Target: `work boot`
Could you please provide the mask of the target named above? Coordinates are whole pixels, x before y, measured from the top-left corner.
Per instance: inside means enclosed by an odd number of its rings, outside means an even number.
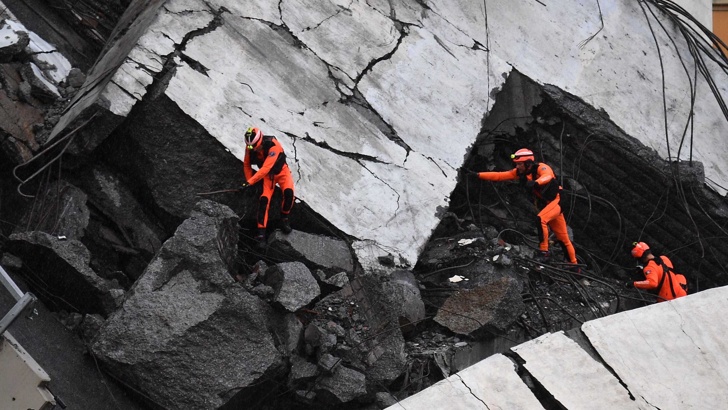
[[[280,223],[280,227],[281,231],[285,234],[287,234],[291,233],[292,229],[290,225],[289,220],[287,217],[285,217],[281,219]]]
[[[565,269],[577,275],[580,275],[582,272],[581,267],[576,264],[574,264],[566,267]]]
[[[258,233],[255,238],[257,248],[265,248],[267,244],[266,239],[266,229],[264,228],[258,228]]]
[[[547,263],[551,260],[551,256],[549,251],[538,251],[538,253],[535,259],[539,262],[542,263]]]

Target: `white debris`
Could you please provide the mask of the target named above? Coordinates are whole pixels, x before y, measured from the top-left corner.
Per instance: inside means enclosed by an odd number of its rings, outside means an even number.
[[[0,48],[8,47],[18,42],[20,38],[12,28],[6,21],[0,28]]]
[[[49,91],[53,93],[59,98],[61,98],[60,94],[56,86],[51,82],[47,78],[42,70],[34,63],[30,63],[30,65],[34,74],[45,86]]]
[[[471,244],[477,240],[475,239],[460,239],[458,242],[459,245],[461,246],[465,246]]]
[[[56,48],[41,38],[36,34],[28,30],[19,22],[11,20],[6,20],[7,25],[11,31],[18,32],[22,31],[29,33],[30,42],[28,46],[31,53],[35,54],[35,58],[53,68],[45,69],[43,72],[47,80],[57,84],[65,80],[72,67],[69,61],[60,53],[56,51]]]
[[[452,283],[456,283],[460,282],[464,280],[466,281],[469,280],[469,279],[459,275],[455,275],[455,276],[449,278],[449,281]]]

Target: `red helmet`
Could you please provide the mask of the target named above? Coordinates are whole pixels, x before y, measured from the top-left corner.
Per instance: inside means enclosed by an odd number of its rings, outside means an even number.
[[[643,256],[644,252],[650,249],[648,245],[644,242],[637,242],[633,243],[634,247],[631,251],[631,255],[635,258],[640,258]]]
[[[257,148],[261,142],[263,137],[263,134],[258,127],[249,127],[245,133],[245,139],[246,149],[253,150]]]
[[[524,148],[517,150],[513,155],[512,153],[511,157],[515,163],[527,162],[528,161],[534,162],[535,160],[533,152],[531,150]]]

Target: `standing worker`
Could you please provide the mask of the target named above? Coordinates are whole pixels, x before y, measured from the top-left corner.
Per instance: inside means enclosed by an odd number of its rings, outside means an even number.
[[[630,282],[625,283],[628,288],[634,287],[640,289],[653,290],[657,290],[657,301],[660,302],[670,300],[687,295],[687,282],[685,276],[674,272],[672,263],[669,258],[663,255],[655,257],[649,247],[645,242],[635,242],[631,251],[631,255],[635,258],[639,260],[641,270],[646,280]]]
[[[255,240],[261,245],[265,245],[266,233],[270,203],[276,184],[281,187],[283,200],[281,206],[281,230],[286,234],[291,232],[289,217],[294,201],[294,182],[289,168],[286,162],[286,158],[283,148],[274,136],[264,135],[258,127],[249,127],[245,133],[245,141],[246,147],[243,168],[246,181],[242,185],[242,190],[262,181],[262,193],[259,199],[257,218],[257,224],[258,232]],[[252,164],[258,168],[257,172],[253,171]]]
[[[500,181],[519,180],[521,185],[525,188],[529,198],[534,200],[534,204],[539,211],[535,219],[538,231],[540,255],[539,259],[543,262],[548,262],[551,257],[549,250],[549,227],[552,229],[557,239],[562,243],[569,262],[574,265],[570,270],[580,273],[580,269],[577,265],[576,253],[568,234],[567,225],[560,206],[560,194],[561,188],[551,167],[544,163],[536,163],[533,151],[523,148],[511,155],[515,168],[509,171],[497,172],[481,172],[475,173],[479,179],[490,181]]]

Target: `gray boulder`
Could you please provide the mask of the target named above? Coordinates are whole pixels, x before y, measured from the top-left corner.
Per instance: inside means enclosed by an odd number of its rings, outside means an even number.
[[[108,319],[92,346],[93,352],[112,373],[165,408],[216,409],[240,394],[245,394],[246,387],[266,378],[282,369],[282,358],[269,331],[273,313],[267,304],[246,292],[232,277],[229,269],[237,253],[237,217],[228,207],[209,201],[200,201],[192,212],[192,216],[181,224],[173,237],[166,242],[132,289],[123,307]]]
[[[504,277],[471,289],[462,289],[450,296],[438,311],[434,319],[438,323],[459,334],[468,335],[477,331],[486,330],[504,331],[526,310],[520,295],[521,285],[517,280],[509,277]]]
[[[39,294],[44,302],[62,309],[72,308],[88,314],[96,313],[107,316],[120,306],[124,295],[123,289],[116,283],[99,277],[95,271],[89,267],[90,255],[89,251],[80,241],[61,239],[43,232],[32,231],[12,234],[5,246],[5,250],[21,258],[23,265],[33,272],[35,281],[43,282],[45,291]],[[52,294],[52,298],[45,298],[44,294]]]
[[[276,255],[287,261],[302,261],[311,267],[336,270],[350,272],[353,270],[353,260],[350,248],[345,241],[339,239],[321,235],[311,234],[295,230],[288,235],[276,230],[269,240],[269,245],[272,250],[276,251]]]
[[[294,312],[306,305],[320,294],[320,289],[318,283],[309,270],[302,262],[287,262],[275,265],[267,269],[263,280],[265,284],[272,287],[275,291],[273,300],[279,303],[289,311]]]

